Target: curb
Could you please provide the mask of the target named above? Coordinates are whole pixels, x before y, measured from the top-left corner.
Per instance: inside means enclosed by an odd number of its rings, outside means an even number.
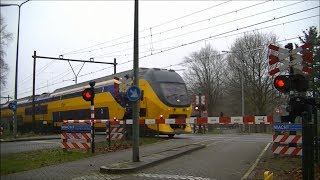
[[[109,165],[110,166],[101,166],[100,169],[100,173],[108,173],[112,174],[129,173],[134,172],[142,169],[159,163],[167,160],[172,159],[177,157],[206,147],[205,145],[201,144],[192,144],[188,145],[174,148],[161,152],[156,153],[143,157],[142,156],[139,162],[137,162],[127,161]]]

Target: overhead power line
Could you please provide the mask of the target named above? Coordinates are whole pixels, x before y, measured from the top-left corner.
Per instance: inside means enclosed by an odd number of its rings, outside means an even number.
[[[319,17],[320,15],[313,15],[315,16],[311,16],[294,20],[286,22],[268,26],[262,27],[258,29],[254,29],[254,31],[270,28],[282,25],[300,21],[316,17]],[[186,46],[187,45],[191,43],[188,43],[186,44],[176,46],[166,47],[165,49],[155,53],[151,55],[141,57],[140,59],[144,58],[161,53],[166,52],[170,50],[176,49],[180,47]],[[252,31],[253,30],[247,30],[249,31],[242,32],[224,36],[220,36],[213,38],[212,36],[202,39],[202,41],[206,39],[215,39],[224,38],[232,36],[238,35]],[[110,68],[112,67],[108,67],[96,71],[81,75],[80,77],[86,76],[90,74],[96,73]],[[119,65],[122,65],[127,63],[132,62],[132,60],[128,60],[128,61],[121,63],[117,64]],[[65,79],[64,81],[59,82],[51,84],[50,85],[50,86],[62,83],[66,81]],[[45,86],[39,88],[39,89],[47,87],[47,85]],[[290,38],[292,39],[296,39],[299,37],[294,37],[296,38]],[[73,78],[69,79],[66,80],[71,80],[73,79]],[[239,31],[237,30],[232,30],[235,31]],[[291,39],[286,39],[286,40],[290,40]],[[284,41],[286,41],[285,40],[281,40]],[[282,41],[277,41],[280,42]],[[32,91],[27,91],[30,92]]]
[[[267,0],[267,1],[256,3],[258,4],[251,5],[241,8],[225,13],[215,16],[197,21],[184,25],[169,29],[159,32],[149,35],[144,36],[139,38],[139,40],[142,39],[157,35],[162,35],[165,33],[176,30],[181,30],[179,29],[187,27],[189,26],[198,24],[202,22],[209,21],[213,19],[221,17],[241,11],[257,6],[261,5],[270,1],[271,0]],[[106,46],[93,49],[84,51],[79,51],[81,50],[71,53],[69,53],[69,55],[74,54],[80,54],[85,53],[92,52],[104,49],[114,47],[132,42],[134,41],[132,40],[127,40],[125,41],[124,41]],[[304,2],[302,1],[283,6],[282,7],[271,10],[269,12],[277,10],[283,8],[298,4],[299,3]],[[110,54],[112,54],[111,53],[107,53]],[[88,49],[90,48],[85,48]],[[111,52],[113,53],[115,52]]]
[[[157,54],[175,49],[181,47],[189,45],[195,43],[199,42],[216,37],[223,35],[223,34],[227,34],[231,32],[237,31],[243,29],[261,24],[269,22],[286,17],[294,15],[300,13],[304,12],[317,8],[319,8],[320,6],[316,6],[316,7],[311,8],[289,14],[275,18],[257,23],[247,26],[239,28],[238,29],[226,32],[205,38],[201,39],[195,41],[180,45],[168,48],[164,50],[159,51],[149,55],[143,56],[140,59],[151,56]],[[320,15],[314,15],[316,16],[311,16],[306,18],[302,18],[297,20],[289,21],[290,22],[281,23],[279,24],[284,24],[298,21],[300,20],[309,18],[318,16]],[[133,60],[122,63],[118,64],[120,65],[125,64],[132,61]],[[272,25],[274,26],[270,26],[262,28],[261,29],[277,26],[278,25]],[[98,72],[109,68],[105,68],[97,71],[95,71]],[[78,77],[86,76],[88,74],[85,74]],[[95,73],[95,72],[91,72],[90,74]],[[60,84],[58,83],[57,83],[55,84]],[[222,37],[218,37],[220,38]],[[45,87],[47,87],[46,85]]]
[[[254,14],[255,15],[252,15],[240,18],[230,21],[218,24],[218,25],[208,27],[196,30],[182,34],[174,36],[167,38],[154,42],[153,43],[153,44],[161,42],[167,40],[182,36],[193,33],[197,32],[211,28],[234,22],[240,20],[252,17],[263,14],[269,12],[277,10],[291,6],[305,1],[300,1],[295,3],[294,3],[280,7],[270,10]],[[213,19],[214,18],[220,17],[228,14],[243,10],[259,5],[260,5],[265,3],[269,1],[265,1],[265,2],[260,3],[249,6],[232,11],[216,16],[204,19],[204,20],[197,21],[183,26],[184,27],[191,25],[197,24],[197,23]],[[125,49],[108,53],[109,54],[105,54],[98,56],[92,58],[96,58],[111,57],[118,56],[122,56],[120,55],[110,55],[112,54],[125,51],[127,50],[131,50],[133,48],[127,48],[129,49]],[[166,32],[176,29],[178,28],[174,28],[161,32],[160,31],[160,34]],[[141,47],[143,47],[150,44],[148,43],[140,46]],[[114,45],[108,46],[110,47],[115,46],[120,44],[122,43],[119,43]],[[100,48],[92,50],[90,52],[100,49]],[[132,55],[130,54],[126,54],[123,56]],[[127,43],[131,41],[125,41],[127,42],[123,42],[123,43]],[[190,14],[186,16],[190,16],[193,14]],[[28,77],[26,78],[31,78],[31,75]],[[152,34],[154,35],[159,34],[159,33],[155,33],[157,34]],[[141,52],[144,53],[149,51],[144,51],[146,52]],[[87,51],[86,52],[82,52],[82,53],[86,53]],[[208,7],[210,8],[214,7],[212,6],[213,7]],[[170,21],[166,22],[169,23],[169,22]],[[180,28],[179,26],[178,29]],[[48,67],[44,68],[45,69]]]
[[[240,18],[226,22],[222,23],[212,26],[210,26],[203,28],[191,31],[181,34],[177,35],[162,39],[158,41],[154,41],[153,44],[154,44],[165,41],[166,40],[172,39],[183,36],[194,33],[205,30],[209,29],[223,25],[235,22],[241,20],[253,17],[259,15],[269,12],[273,11],[271,10],[267,11],[265,11],[263,12],[257,13],[253,15],[248,16]],[[95,58],[101,58],[106,57],[112,54],[129,50],[130,50],[134,49],[132,47],[130,48],[123,49],[121,50],[115,51],[105,54],[103,54],[98,56],[92,57]],[[299,13],[311,10],[320,7],[318,6],[313,8],[312,8],[297,12],[295,13]],[[149,43],[147,43],[139,46],[139,48],[149,45]],[[282,17],[277,18],[275,17],[274,16],[274,20],[282,18]],[[292,15],[294,15],[293,13]]]
[[[183,16],[172,20],[166,21],[168,22],[161,23],[152,27],[143,29],[144,30],[140,30],[139,33],[149,30],[154,28],[159,27],[163,25],[171,23],[176,21],[193,15],[202,12],[206,11],[215,7],[217,7],[230,2],[233,0],[228,0],[228,1],[220,3],[221,4],[214,5],[210,7],[200,10],[197,11]],[[67,55],[74,54],[79,51],[82,51],[86,49],[90,49],[90,48],[94,47],[111,42],[127,37],[134,35],[131,33],[132,34],[125,35],[118,38],[117,38],[100,43],[84,48],[83,48],[76,50],[61,54],[62,55]],[[267,0],[269,1],[271,0]]]
[[[180,62],[180,63],[175,64],[162,67],[161,67],[162,69],[171,67],[181,65],[188,64],[184,62]],[[277,43],[290,40],[297,39],[301,36],[296,36],[298,37],[288,38],[287,38],[283,40],[276,41]],[[48,86],[50,86],[63,83],[63,82],[73,80],[73,78],[69,78],[71,79],[66,79],[60,82],[53,83]],[[19,95],[26,94],[32,92],[32,90],[28,90],[30,91],[25,91],[21,93],[19,93]],[[35,90],[37,90],[44,89],[42,88],[47,88],[47,85],[40,87]],[[254,48],[257,49],[263,47],[263,45],[256,47]],[[228,53],[220,53],[220,55],[223,55]],[[267,46],[267,44],[264,44],[264,46]],[[88,73],[87,75],[90,74],[92,73]],[[105,68],[108,69],[110,68]],[[124,62],[123,64],[125,64]]]
[[[152,54],[140,57],[139,59],[141,59],[154,55],[165,52],[182,47],[196,43],[200,42],[217,37],[218,37],[222,35],[227,34],[244,29],[251,27],[269,22],[286,17],[287,17],[303,12],[307,11],[311,9],[319,8],[319,6],[308,9],[296,12],[282,16],[277,18],[273,18],[269,20],[264,21],[246,26],[229,31],[218,34],[204,38],[193,41],[185,44],[174,46],[165,50],[162,50],[158,52],[156,52]],[[81,75],[84,76],[97,72],[99,72],[110,68],[109,66],[108,68],[104,68],[100,70],[98,70],[94,72],[92,72],[85,74]],[[122,65],[133,61],[134,60],[130,60],[123,63],[119,63],[118,65]],[[318,14],[317,16],[319,16]],[[81,77],[80,75],[79,77]]]
[[[254,30],[260,30],[269,28],[279,26],[283,26],[285,24],[289,24],[294,22],[298,22],[299,21],[308,19],[320,16],[318,15],[313,15],[315,16],[311,16],[307,17],[294,20],[281,23],[273,25],[267,26],[257,29]],[[102,56],[105,57],[123,57],[133,55],[133,53],[129,53],[125,54],[121,54],[106,56]],[[244,32],[239,32],[241,33],[237,33],[230,35],[224,36],[216,38],[213,39],[217,39],[222,38],[243,34]],[[151,51],[149,50],[145,51],[139,53],[146,53]],[[167,49],[169,47],[163,47],[165,48],[161,48],[163,49]],[[250,31],[245,31],[245,32],[249,32],[253,30],[248,30]],[[157,51],[157,49],[153,49],[153,51]],[[123,52],[121,51],[115,51],[118,52]],[[97,58],[101,58],[99,57],[94,57]]]
[[[142,56],[140,59],[141,59],[154,55],[162,53],[175,49],[192,44],[194,43],[203,41],[209,39],[215,39],[228,37],[237,35],[252,31],[253,30],[251,30],[243,32],[225,36],[221,36],[221,34],[217,35],[213,36],[210,36],[206,38],[200,39],[202,40],[194,41],[189,43],[176,46],[166,47],[165,49],[158,52],[156,52],[151,55]],[[313,15],[315,16],[311,16],[294,20],[286,22],[268,26],[263,27],[258,29],[254,29],[254,31],[257,31],[263,29],[274,27],[285,24],[296,22],[307,19],[317,17],[319,17],[320,15]],[[103,68],[94,72],[90,72],[79,76],[79,77],[83,77],[94,73],[100,72],[107,69],[111,68],[113,67],[106,67],[108,68]],[[134,61],[132,60],[128,60],[128,61],[121,63],[118,64],[118,66],[121,65]],[[239,28],[241,29],[234,30],[231,32],[237,31],[244,28]],[[230,31],[228,32],[222,33],[222,34],[226,34],[230,33]],[[51,85],[59,84],[59,82],[58,82]],[[296,38],[292,38],[292,39],[296,39],[299,37],[294,37]],[[266,21],[263,23],[269,22],[269,21],[270,20]],[[255,23],[258,24],[262,24],[262,22],[258,23]],[[60,83],[62,83],[65,81],[61,81]],[[48,86],[44,86],[43,88],[47,87]],[[250,26],[254,26],[255,24],[254,24]],[[286,40],[290,40],[291,39],[286,39]],[[295,14],[297,13],[293,13],[291,14]],[[281,40],[284,41],[286,41],[285,40]],[[277,41],[280,42],[282,41]],[[71,80],[73,79],[68,79]]]

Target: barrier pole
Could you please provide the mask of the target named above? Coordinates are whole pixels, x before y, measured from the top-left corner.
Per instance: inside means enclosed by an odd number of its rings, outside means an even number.
[[[109,136],[108,141],[108,146],[111,146],[111,125],[109,120],[108,127],[107,126],[108,130],[108,138]]]
[[[94,101],[92,98],[91,103],[91,138],[92,136],[91,147],[92,153],[95,153],[95,140],[94,125]]]

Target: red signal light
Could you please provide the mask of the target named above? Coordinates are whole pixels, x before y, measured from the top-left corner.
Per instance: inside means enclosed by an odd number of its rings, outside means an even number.
[[[288,75],[281,75],[277,76],[274,80],[274,87],[279,91],[283,93],[288,93],[290,90],[290,79]]]
[[[284,87],[285,85],[284,81],[280,79],[276,79],[278,80],[275,80],[275,84],[279,87]]]
[[[94,90],[91,88],[87,88],[82,92],[82,96],[85,101],[89,101],[93,100],[94,96]]]

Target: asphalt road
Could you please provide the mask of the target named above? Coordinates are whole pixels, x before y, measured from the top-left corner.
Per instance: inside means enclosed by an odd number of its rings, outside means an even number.
[[[50,140],[36,140],[26,141],[6,142],[2,142],[0,143],[1,155],[5,155],[6,154],[24,152],[37,150],[44,149],[56,148],[60,147],[60,139],[52,139]],[[100,142],[105,141],[105,135],[96,135],[95,138],[95,142]]]
[[[29,176],[44,179],[75,179],[73,180],[83,179],[87,180],[96,179],[145,180],[169,179],[206,180],[237,180],[241,179],[254,162],[265,147],[271,140],[272,135],[254,134],[247,135],[231,134],[211,135],[195,134],[175,136],[175,138],[157,145],[149,145],[151,150],[156,148],[160,151],[166,148],[162,145],[169,144],[186,144],[195,143],[206,144],[205,148],[175,158],[136,172],[129,174],[103,174],[99,173],[100,162],[93,162],[89,161],[85,163],[85,166],[80,166],[71,162],[67,166],[72,166],[73,168],[68,168],[71,172],[63,172],[61,168],[65,165],[56,165],[42,168],[27,172],[23,172],[7,176],[0,177],[6,179],[15,179],[15,177],[24,177]],[[17,142],[1,142],[1,153],[18,152],[55,147],[59,147],[59,139],[54,140],[29,141]],[[120,152],[116,152],[108,154],[109,159],[101,164],[117,162],[122,159],[127,159],[131,157],[131,150]],[[104,135],[97,136],[97,141],[104,141]],[[86,166],[92,162],[93,166]]]
[[[271,135],[263,135],[259,134],[243,135],[232,134],[228,135],[183,135],[175,137],[175,141],[192,140],[192,142],[197,142],[208,145],[207,147],[199,150],[162,163],[157,165],[137,172],[132,174],[119,174],[115,175],[98,173],[98,172],[75,178],[73,179],[111,179],[138,180],[175,179],[202,180],[240,180],[255,161],[261,152],[271,140]]]

